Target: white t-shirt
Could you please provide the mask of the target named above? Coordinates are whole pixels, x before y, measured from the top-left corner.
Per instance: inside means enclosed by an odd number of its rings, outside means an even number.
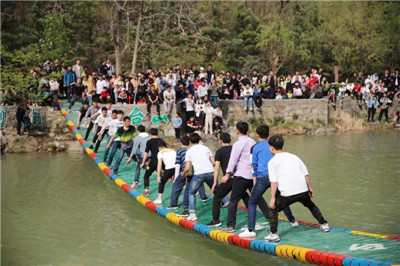
[[[293,154],[285,152],[276,154],[268,163],[268,167],[269,175],[270,182],[278,182],[278,188],[281,193],[281,195],[286,197],[308,191],[308,187],[306,181],[305,176],[308,175],[308,171],[306,167],[299,157]]]
[[[111,117],[112,113],[112,112],[114,109],[112,106],[110,110],[109,108],[107,111],[107,116]],[[101,107],[98,111],[98,113],[100,116],[102,112],[102,108]]]
[[[109,129],[108,134],[110,136],[114,136],[119,127],[123,127],[124,123],[121,119],[121,121],[117,120],[119,119],[115,119],[108,122]],[[119,137],[114,139],[116,141],[120,141],[120,139]]]
[[[103,115],[99,115],[95,121],[94,123],[99,125],[98,126],[102,127],[108,123],[110,120],[111,122],[111,117],[105,116],[107,117],[103,117]]]
[[[194,100],[192,99],[186,98],[183,100],[186,104],[186,110],[187,112],[192,111],[194,111]]]
[[[166,148],[161,151],[158,152],[157,156],[158,160],[161,159],[162,159],[166,170],[170,169],[175,168],[176,156],[176,152],[175,150]]]
[[[103,81],[98,80],[96,84],[96,94],[101,94],[101,91],[102,93],[104,87],[107,87],[107,81],[105,80],[101,80]]]
[[[169,93],[168,90],[165,90],[163,94],[163,96],[169,100],[170,101],[174,99],[175,91],[173,90],[172,89]]]
[[[198,144],[189,148],[186,153],[185,162],[190,161],[193,166],[194,170],[194,175],[199,175],[201,174],[214,172],[214,169],[209,157],[213,156],[213,155],[209,148],[203,145],[199,144]]]

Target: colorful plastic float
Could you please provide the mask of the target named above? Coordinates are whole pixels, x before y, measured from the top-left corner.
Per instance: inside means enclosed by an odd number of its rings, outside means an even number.
[[[224,232],[218,229],[205,226],[211,219],[211,200],[205,203],[197,199],[197,214],[199,218],[196,222],[190,221],[176,215],[180,210],[171,211],[162,206],[158,206],[149,199],[141,195],[141,191],[129,187],[133,182],[133,165],[125,166],[126,156],[121,163],[118,175],[114,174],[101,159],[106,143],[105,139],[100,146],[99,152],[95,154],[89,147],[90,145],[83,138],[84,132],[77,130],[73,121],[77,121],[77,109],[68,114],[62,102],[59,100],[59,107],[69,127],[90,158],[96,163],[100,170],[112,180],[119,187],[134,198],[139,203],[175,224],[221,242],[243,248],[297,261],[321,265],[366,266],[383,266],[400,264],[400,238],[392,236],[370,233],[334,227],[331,227],[331,233],[321,233],[317,224],[299,221],[300,226],[293,230],[286,218],[280,217],[279,230],[282,237],[281,242],[275,243],[266,242],[262,238],[270,231],[264,228],[268,226],[260,211],[258,215],[256,229],[265,229],[265,234],[257,234],[259,238],[254,240],[241,238],[236,234]],[[247,227],[247,211],[245,207],[239,207],[237,215],[237,228]],[[157,195],[158,185],[154,177],[150,184],[150,195]],[[171,186],[166,185],[163,201],[166,207],[169,202]],[[221,220],[226,221],[226,209],[221,209]],[[290,231],[290,237],[283,236]],[[140,178],[143,180],[143,170]]]

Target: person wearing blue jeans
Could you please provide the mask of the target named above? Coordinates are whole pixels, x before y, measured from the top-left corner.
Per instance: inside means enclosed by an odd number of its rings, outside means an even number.
[[[117,151],[117,150],[121,148],[121,141],[119,140],[113,140],[112,143],[111,152],[109,156],[108,155],[107,165],[109,168],[111,167],[114,156]],[[109,150],[109,148],[107,145],[106,147],[106,151],[108,154]],[[112,139],[112,138],[108,141],[110,142]],[[105,155],[103,156],[106,156],[106,152]]]
[[[190,183],[189,198],[189,212],[192,214],[196,212],[196,194],[200,187],[205,183],[206,183],[211,189],[214,183],[214,177],[213,172],[209,172],[211,173],[207,173],[196,175],[194,175]]]
[[[248,108],[249,105],[250,107],[251,112],[253,109],[253,90],[248,83],[245,88],[243,90],[242,94],[244,97],[244,110],[247,110]]]
[[[178,199],[186,183],[186,188],[184,192],[183,205],[183,212],[177,215],[180,216],[185,216],[183,217],[189,216],[188,205],[189,207],[189,194],[190,186],[193,175],[182,176],[180,173],[184,170],[185,166],[185,159],[187,148],[189,144],[189,138],[185,135],[180,141],[183,147],[177,151],[175,175],[176,177],[174,181],[173,186],[171,193],[170,205],[166,209],[178,209]],[[200,185],[199,192],[203,202],[206,202],[208,199],[203,185]]]
[[[270,183],[268,169],[268,162],[272,159],[273,155],[269,149],[268,136],[269,138],[269,127],[266,125],[262,125],[257,128],[256,132],[259,142],[253,146],[251,150],[253,174],[253,178],[255,179],[255,183],[252,190],[248,205],[248,228],[238,236],[243,237],[247,237],[251,238],[256,237],[255,227],[256,223],[256,206],[261,202],[265,202],[263,195],[268,188],[270,187]],[[298,224],[295,219],[289,207],[284,209],[284,212],[293,227],[298,227]],[[270,215],[269,212],[263,213],[266,219],[268,220]]]
[[[186,151],[185,160],[185,169],[181,172],[181,176],[185,176],[190,170],[193,164],[193,169],[194,175],[191,181],[189,195],[189,210],[190,214],[187,220],[193,221],[197,220],[196,211],[196,194],[201,185],[205,182],[211,189],[214,182],[214,168],[213,166],[214,162],[214,158],[212,153],[209,148],[204,145],[200,145],[199,143],[201,139],[200,135],[196,133],[191,133],[189,136],[189,141],[192,146]]]
[[[116,175],[118,172],[119,166],[125,154],[128,156],[131,154],[132,150],[132,146],[130,147],[124,146],[126,145],[121,145],[120,152],[115,164],[113,168],[113,171]]]

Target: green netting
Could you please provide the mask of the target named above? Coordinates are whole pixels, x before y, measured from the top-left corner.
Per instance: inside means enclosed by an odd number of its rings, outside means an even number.
[[[400,263],[400,242],[395,240],[374,237],[370,236],[354,234],[347,230],[333,227],[330,233],[324,233],[315,227],[301,224],[298,228],[291,228],[290,222],[280,220],[279,223],[279,234],[281,238],[280,244],[290,245],[349,255],[355,257]],[[199,223],[206,224],[211,221],[212,200],[203,203],[200,197],[197,197],[197,214]],[[131,186],[133,182],[135,171],[135,164],[125,165],[128,157],[125,156],[120,165],[118,176]],[[269,232],[269,227],[267,221],[260,212],[257,216],[257,224],[260,229],[256,229],[257,235],[257,239],[262,240]],[[247,211],[238,208],[237,217],[236,233],[247,227]],[[158,194],[158,184],[156,180],[156,176],[153,174],[150,179],[150,194],[149,199],[154,200]],[[163,197],[163,206],[167,207],[169,203],[172,186],[172,182],[167,182]],[[78,111],[81,105],[77,102],[69,114],[70,119],[77,125]],[[101,143],[97,156],[102,159],[106,143],[107,137]],[[224,223],[222,227],[226,226],[227,208],[222,208],[220,220]],[[143,181],[144,169],[141,172],[138,191],[143,193]],[[87,129],[86,128],[81,126],[80,132],[84,138]],[[87,142],[89,146],[93,136],[91,132]],[[114,155],[112,167],[118,156],[119,152]],[[180,206],[182,204],[183,191],[179,201]],[[179,213],[183,210],[179,208],[175,213]],[[66,102],[63,103],[67,106]]]

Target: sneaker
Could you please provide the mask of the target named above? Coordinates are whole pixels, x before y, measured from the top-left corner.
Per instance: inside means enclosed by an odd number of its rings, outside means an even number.
[[[221,202],[221,208],[225,208],[229,206],[229,200],[228,202],[224,204]]]
[[[196,221],[198,219],[195,213],[190,213],[190,214],[186,219],[189,221]]]
[[[177,214],[177,216],[184,217],[188,217],[190,213],[189,213],[188,209],[183,209],[183,211],[179,214]]]
[[[222,225],[223,224],[219,221],[216,221],[212,220],[211,222],[206,225],[209,227],[218,227]]]
[[[138,188],[138,182],[135,181],[131,186],[131,188],[135,189]]]
[[[90,145],[89,148],[92,149],[93,149],[93,145]]]
[[[143,192],[141,195],[145,197],[151,196],[150,195],[150,193],[148,192]]]
[[[202,198],[202,202],[204,203],[208,201],[209,199],[207,196],[206,198]]]
[[[244,108],[245,112],[247,109],[245,106]]]
[[[152,202],[156,203],[154,204],[161,205],[162,203],[162,199],[158,198]]]
[[[291,223],[291,227],[293,228],[297,228],[299,225],[300,224],[296,221],[292,222]]]
[[[178,206],[170,205],[166,208],[169,210],[174,210],[178,209]]]
[[[227,228],[223,228],[222,231],[227,232],[228,232],[232,233],[236,231],[237,230],[233,227],[225,227]]]
[[[243,230],[243,232],[239,234],[239,237],[246,238],[255,238],[256,236],[256,235],[255,231],[249,231],[249,230],[247,227],[244,232]]]
[[[250,111],[253,111],[253,108],[250,108]]]
[[[330,230],[328,223],[325,223],[320,225],[320,230],[324,232],[329,232]]]
[[[271,242],[279,242],[280,240],[280,239],[277,233],[276,234],[270,233],[269,235],[264,238],[264,240]]]

